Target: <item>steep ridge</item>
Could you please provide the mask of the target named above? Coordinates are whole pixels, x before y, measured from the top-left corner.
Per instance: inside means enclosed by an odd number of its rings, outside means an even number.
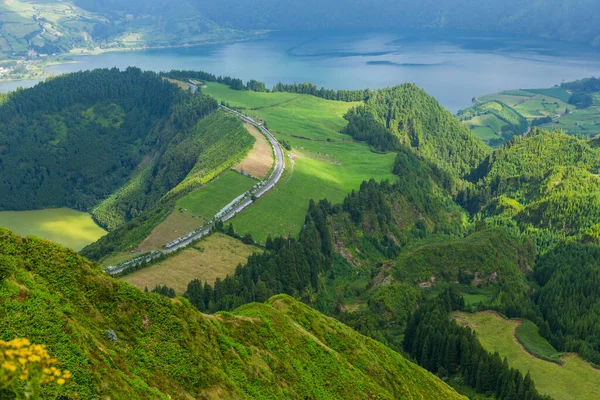
[[[0,333],[0,339],[27,337],[35,343],[46,344],[51,355],[58,358],[74,377],[64,387],[48,388],[45,397],[134,399],[139,398],[249,398],[256,399],[277,397],[334,399],[351,398],[459,399],[463,398],[440,380],[379,343],[358,334],[339,322],[324,316],[287,296],[275,296],[265,304],[249,304],[233,312],[208,316],[200,313],[184,298],[170,299],[151,293],[143,293],[126,283],[102,275],[96,266],[73,252],[44,240],[18,237],[6,230],[0,230]]]

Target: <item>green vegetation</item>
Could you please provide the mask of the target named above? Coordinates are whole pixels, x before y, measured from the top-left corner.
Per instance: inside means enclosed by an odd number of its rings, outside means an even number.
[[[534,260],[535,251],[531,243],[524,246],[518,243],[501,229],[491,229],[474,233],[466,238],[439,240],[428,243],[421,242],[413,248],[406,250],[396,259],[396,263],[393,269],[394,276],[400,281],[413,283],[433,281],[458,282],[464,284],[474,283],[474,287],[481,282],[489,281],[493,283],[499,282],[503,285],[514,286],[525,286],[520,268],[532,264]]]
[[[202,218],[206,220],[211,218],[233,199],[244,193],[250,189],[257,183],[256,180],[252,179],[234,171],[228,171],[209,183],[179,199],[176,203],[176,210]]]
[[[154,180],[168,182],[171,188],[160,198],[152,208],[136,217],[126,224],[113,231],[99,241],[85,248],[81,253],[96,261],[111,253],[122,251],[136,245],[151,234],[149,233],[174,210],[177,200],[212,180],[243,159],[252,147],[255,140],[247,131],[237,118],[223,111],[218,111],[191,126],[188,137],[178,142],[176,146],[169,148],[156,167],[158,172]],[[142,181],[134,178],[128,185],[123,187],[104,203],[100,204],[99,209],[112,202],[122,202],[123,198],[138,199],[145,196],[142,191],[146,188]],[[142,177],[153,171],[145,168],[137,175]],[[216,197],[211,197],[215,201],[225,201]]]
[[[97,221],[106,228],[113,229],[153,206],[163,195],[185,177],[185,159],[179,160],[178,166],[161,160],[162,155],[168,156],[187,134],[187,126],[208,115],[216,108],[216,102],[208,97],[187,94],[151,73],[130,68],[122,72],[116,69],[90,71],[67,75],[41,83],[31,89],[14,92],[0,108],[0,114],[4,122],[0,128],[0,139],[3,163],[0,167],[0,189],[4,194],[0,202],[0,209],[16,210],[37,209],[62,206],[88,211],[95,207],[93,214]],[[127,188],[121,189],[118,198],[108,199],[106,204],[97,206],[125,183]],[[152,173],[153,168],[161,168],[160,173]]]
[[[275,236],[298,232],[302,225],[309,200],[314,199],[326,198],[331,201],[340,202],[352,189],[358,189],[362,181],[374,178],[378,180],[395,178],[391,170],[395,154],[378,154],[371,152],[367,146],[349,141],[347,136],[340,133],[344,125],[343,115],[353,103],[326,100],[307,95],[296,95],[294,100],[277,104],[284,93],[261,93],[233,90],[222,84],[208,83],[203,92],[217,96],[217,100],[231,104],[230,100],[238,101],[238,107],[247,108],[251,105],[256,109],[245,111],[254,117],[263,119],[268,122],[268,127],[278,140],[284,140],[292,146],[291,157],[286,160],[286,171],[276,188],[260,199],[256,203],[233,220],[237,232],[241,234],[251,233],[254,239],[264,243],[268,235]],[[277,100],[271,102],[270,95]]]
[[[463,398],[440,380],[381,344],[362,336],[336,321],[326,317],[287,296],[272,297],[266,304],[249,304],[234,312],[207,316],[198,312],[183,298],[171,299],[152,293],[143,293],[129,284],[104,276],[91,264],[73,252],[45,241],[21,238],[3,229],[0,233],[0,256],[11,269],[0,283],[0,311],[4,316],[0,321],[0,339],[28,336],[32,342],[46,344],[51,356],[57,356],[73,376],[66,385],[46,388],[45,396],[92,398],[102,397],[127,398],[199,398],[262,399],[283,397],[332,399],[373,397],[382,399]]]
[[[461,295],[451,290],[446,290],[437,297],[423,304],[410,318],[404,335],[404,347],[419,364],[443,377],[460,377],[464,383],[472,388],[478,393],[487,395],[497,399],[542,400],[548,397],[539,394],[529,372],[524,376],[520,371],[510,367],[506,359],[502,360],[498,352],[492,353],[481,345],[472,330],[458,325],[451,317],[451,312],[462,308],[464,304]]]
[[[562,129],[571,135],[593,137],[600,133],[600,103],[597,98],[600,93],[600,80],[596,78],[588,78],[573,82],[563,83],[558,87],[543,89],[510,90],[490,95],[482,96],[474,99],[478,104],[467,110],[475,109],[490,102],[503,103],[512,109],[521,118],[526,118],[530,120],[532,126],[539,126],[549,129]],[[459,118],[465,121],[468,127],[477,135],[491,145],[496,146],[505,142],[496,140],[491,135],[491,130],[498,132],[495,121],[475,119],[465,119],[459,111]]]
[[[281,92],[277,93],[256,92],[251,91],[234,90],[224,84],[215,83],[208,83],[202,88],[202,92],[208,95],[215,97],[217,100],[226,102],[230,107],[246,109],[251,109],[274,106],[291,101],[299,97],[299,94]]]
[[[459,112],[457,115],[460,120],[479,137],[491,146],[497,146],[509,141],[513,136],[525,134],[528,130],[529,125],[526,119],[511,107],[499,101],[489,101],[474,106]],[[491,136],[490,132],[494,134],[495,136]]]
[[[358,140],[365,141],[378,150],[385,151],[396,150],[402,144],[410,146],[417,154],[440,168],[459,176],[463,176],[476,166],[486,154],[485,146],[480,142],[432,97],[414,84],[405,84],[394,88],[375,90],[364,104],[353,109],[344,117],[350,122],[344,132]]]
[[[0,212],[0,226],[7,228],[20,235],[27,236],[31,235],[56,242],[77,251],[95,241],[107,233],[103,229],[96,224],[89,214],[78,211],[65,208],[51,209],[27,211],[4,211]]]
[[[538,327],[529,320],[525,320],[516,328],[515,335],[518,340],[527,351],[542,359],[558,363],[562,365],[562,361],[561,359],[564,353],[559,353],[545,338],[540,335]]]
[[[571,237],[582,238],[585,231],[590,229],[598,223],[599,208],[598,193],[600,182],[597,177],[600,166],[600,153],[586,141],[572,137],[560,132],[551,132],[535,129],[525,138],[515,138],[508,146],[495,152],[472,176],[477,182],[476,188],[469,187],[458,196],[458,201],[473,212],[481,211],[491,224],[501,225],[519,234],[527,234],[535,241],[539,252],[543,252],[555,244],[558,238]]]
[[[471,314],[459,313],[454,316],[458,321],[469,326],[476,332],[480,342],[486,350],[499,353],[500,357],[506,357],[510,366],[518,369],[524,374],[529,373],[539,391],[557,400],[568,399],[596,399],[600,394],[600,385],[598,385],[600,372],[577,356],[569,356],[563,358],[564,365],[559,365],[554,362],[546,361],[533,356],[523,349],[515,337],[515,332],[520,322],[505,319],[493,313],[483,313]]]

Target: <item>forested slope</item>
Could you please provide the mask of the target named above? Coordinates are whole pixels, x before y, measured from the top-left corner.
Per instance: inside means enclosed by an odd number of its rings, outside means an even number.
[[[373,91],[364,104],[351,110],[346,116],[349,123],[344,132],[358,140],[365,141],[378,150],[383,151],[397,150],[401,144],[409,146],[417,154],[440,168],[459,176],[465,175],[478,165],[487,152],[485,145],[475,138],[469,130],[463,126],[431,96],[413,84],[404,84],[399,86]]]
[[[38,84],[35,88],[13,92],[0,107],[0,153],[2,157],[0,163],[0,210],[22,210],[55,207],[69,207],[92,212],[96,220],[107,229],[114,230],[151,209],[169,192],[181,193],[208,181],[221,171],[240,159],[251,147],[254,141],[236,118],[217,112],[217,102],[212,97],[185,92],[153,73],[131,68],[124,71],[103,69],[66,75]],[[186,187],[179,186],[185,179]]]
[[[468,188],[458,196],[459,202],[475,213],[480,212],[489,221],[507,228],[527,234],[535,240],[539,251],[543,252],[562,238],[572,237],[577,239],[596,240],[600,213],[600,203],[599,199],[600,180],[598,176],[600,165],[600,153],[597,148],[592,147],[590,141],[578,139],[560,132],[551,132],[538,129],[534,129],[528,136],[515,138],[503,148],[496,151],[487,158],[473,174],[472,179],[477,182],[477,186]]]
[[[335,320],[326,317],[287,296],[272,297],[266,304],[250,304],[230,313],[209,316],[200,313],[183,298],[169,299],[153,293],[143,293],[126,283],[117,281],[100,273],[97,267],[71,251],[43,240],[19,237],[5,230],[0,230],[0,339],[8,340],[17,337],[27,337],[35,343],[45,344],[52,357],[57,357],[73,376],[65,386],[49,386],[44,396],[65,398],[166,399],[208,398],[249,399],[285,398],[356,399],[368,397],[382,399],[459,399],[463,398],[440,380],[383,345],[358,334]],[[16,383],[13,387],[22,388],[24,384]]]

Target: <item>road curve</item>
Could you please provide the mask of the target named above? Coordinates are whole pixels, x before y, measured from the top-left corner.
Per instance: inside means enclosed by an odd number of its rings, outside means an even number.
[[[252,197],[259,198],[272,189],[279,181],[284,171],[285,162],[283,149],[272,134],[266,128],[249,117],[224,105],[220,105],[220,108],[237,116],[245,122],[255,126],[261,133],[267,137],[274,151],[275,157],[275,165],[268,178],[258,184],[252,189],[235,199],[218,212],[206,225],[179,238],[165,245],[165,249],[160,251],[156,250],[150,253],[127,261],[118,265],[106,267],[105,272],[111,275],[117,275],[127,268],[137,265],[143,262],[148,262],[165,254],[168,254],[180,249],[188,246],[193,242],[207,235],[211,232],[214,225],[219,219],[224,222],[231,219],[253,203]]]

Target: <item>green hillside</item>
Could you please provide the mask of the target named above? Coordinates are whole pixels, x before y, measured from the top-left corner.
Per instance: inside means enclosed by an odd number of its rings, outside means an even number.
[[[344,132],[356,139],[367,142],[376,149],[382,151],[389,151],[397,149],[401,143],[409,146],[420,156],[441,168],[461,177],[477,165],[487,152],[485,147],[467,128],[463,126],[431,96],[413,84],[405,84],[391,88],[375,90],[364,104],[350,110],[345,117],[349,122]]]
[[[458,399],[463,398],[440,380],[379,343],[358,334],[335,320],[326,317],[287,296],[272,297],[266,304],[250,304],[233,312],[209,316],[200,313],[184,298],[169,299],[153,293],[143,293],[128,284],[102,275],[95,266],[71,251],[43,240],[19,237],[5,230],[0,230],[0,257],[1,261],[0,301],[0,339],[7,340],[26,336],[34,343],[45,344],[53,357],[57,357],[73,377],[63,386],[48,386],[43,397],[132,399],[141,398],[253,398],[308,398],[331,399],[347,398],[412,399]]]
[[[479,137],[491,146],[498,146],[508,141],[514,136],[525,134],[528,130],[529,125],[527,120],[513,108],[499,101],[489,101],[484,103],[478,104],[465,110],[459,111],[457,117],[470,129]]]
[[[600,184],[597,176],[600,168],[600,153],[587,141],[575,138],[559,131],[551,132],[538,129],[534,129],[528,136],[513,139],[510,144],[496,151],[482,164],[472,177],[477,183],[476,187],[466,189],[458,197],[459,202],[472,211],[479,211],[490,223],[502,225],[514,231],[525,232],[535,240],[539,251],[543,252],[559,238],[572,237],[581,239],[585,231],[593,228],[598,222],[599,209],[598,191]]]

